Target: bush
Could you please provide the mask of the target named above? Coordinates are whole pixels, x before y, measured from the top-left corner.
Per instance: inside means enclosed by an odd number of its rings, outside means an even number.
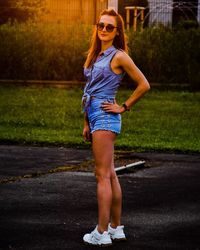
[[[192,88],[200,88],[199,84],[200,82],[200,71],[199,73],[200,64],[199,60],[200,56],[200,29],[195,28],[186,30],[184,29],[174,30],[169,27],[160,26],[157,28],[147,28],[142,32],[135,33],[131,32],[128,34],[129,40],[130,53],[135,62],[144,73],[151,82],[170,83],[187,83],[191,84]]]
[[[85,58],[85,52],[87,51],[91,34],[91,26],[84,25],[80,23],[66,26],[61,23],[53,24],[38,24],[31,22],[21,24],[15,23],[12,25],[8,23],[0,26],[0,39],[1,43],[0,50],[0,71],[1,79],[20,79],[43,80],[83,80],[83,75],[82,71]],[[200,28],[195,27],[190,29],[166,27],[162,26],[147,28],[142,32],[134,32],[130,30],[127,34],[129,38],[130,55],[138,66],[146,76],[150,82],[169,83],[189,83],[193,89],[200,89],[199,83],[200,75],[200,65],[199,61],[200,55]]]
[[[35,24],[31,22],[24,24],[15,23],[14,25],[8,24],[0,26],[0,38],[1,42],[0,51],[0,74],[2,79],[15,79],[48,80],[78,80],[82,79],[82,71],[84,60],[84,54],[88,48],[88,40],[91,27],[86,26],[81,24],[73,25],[67,27],[61,24]]]

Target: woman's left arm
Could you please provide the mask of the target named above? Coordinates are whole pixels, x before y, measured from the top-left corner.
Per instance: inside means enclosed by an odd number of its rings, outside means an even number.
[[[150,89],[150,86],[147,80],[143,74],[138,68],[133,61],[125,52],[122,52],[117,55],[118,57],[116,58],[117,62],[118,65],[129,75],[136,85],[136,88],[131,95],[125,102],[126,105],[129,109]]]
[[[112,105],[107,104],[109,103],[104,103],[102,106],[106,111],[111,112],[118,113],[122,113],[126,111],[126,106],[128,110],[129,109],[150,89],[150,86],[147,80],[143,74],[138,68],[130,57],[124,52],[119,51],[116,55],[114,64],[116,68],[120,68],[122,69],[129,75],[136,85],[135,89],[129,98],[124,102],[125,104],[124,106],[120,106],[116,103]]]

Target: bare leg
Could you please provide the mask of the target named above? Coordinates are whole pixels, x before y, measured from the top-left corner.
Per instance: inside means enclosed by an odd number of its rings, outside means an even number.
[[[102,233],[103,231],[107,231],[110,218],[111,207],[113,199],[112,198],[112,191],[111,176],[115,175],[110,173],[112,173],[113,158],[114,152],[114,143],[116,136],[113,132],[100,130],[94,132],[92,136],[92,140],[93,152],[95,163],[95,172],[97,183],[97,189],[98,211],[98,231]],[[114,191],[116,185],[113,183]]]
[[[114,169],[114,158],[113,160],[112,167],[111,178],[112,196],[111,216],[111,227],[114,228],[115,228],[121,224],[121,219],[122,201],[122,193],[120,184],[118,178]]]

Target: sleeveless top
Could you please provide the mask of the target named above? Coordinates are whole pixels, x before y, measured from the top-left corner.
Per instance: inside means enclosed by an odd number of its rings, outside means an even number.
[[[119,50],[117,49],[113,46],[112,46],[107,49],[99,56],[94,64],[89,68],[84,68],[84,76],[86,77],[87,81],[84,89],[84,93],[82,98],[83,110],[84,112],[90,104],[91,99],[92,97],[99,98],[112,98],[114,99],[121,81],[124,75],[124,73],[120,74],[117,74],[113,72],[110,65],[111,61],[114,56]]]

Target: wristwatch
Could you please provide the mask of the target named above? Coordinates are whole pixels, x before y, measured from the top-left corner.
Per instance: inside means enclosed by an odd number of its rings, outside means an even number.
[[[124,103],[121,105],[124,107],[125,111],[130,111],[130,107],[129,109],[128,106]]]

